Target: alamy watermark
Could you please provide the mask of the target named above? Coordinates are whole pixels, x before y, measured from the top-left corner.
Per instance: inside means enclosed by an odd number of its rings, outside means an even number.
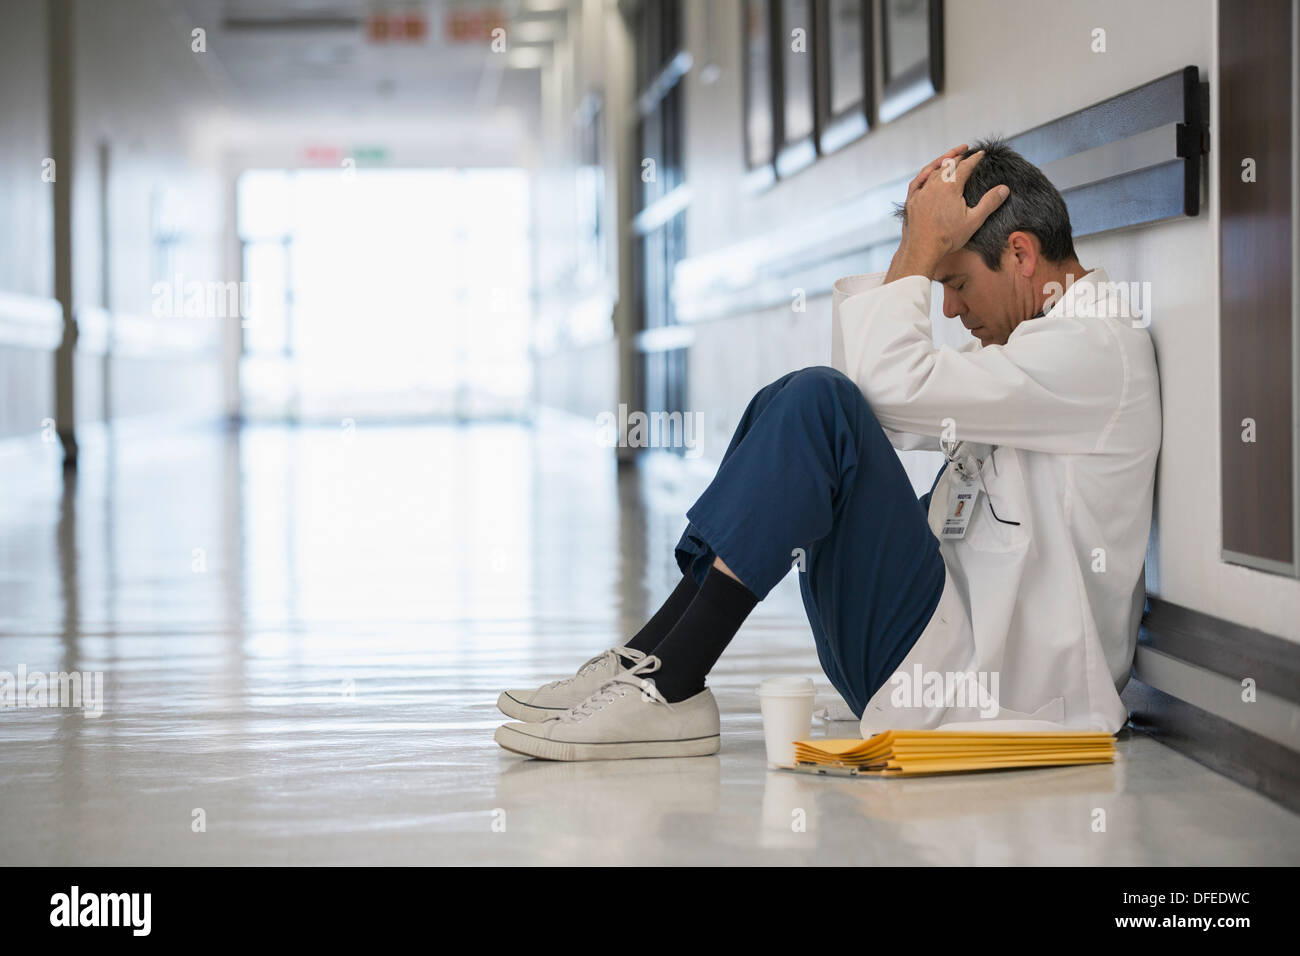
[[[1066,284],[1051,281],[1043,286],[1046,297],[1045,311],[1052,308],[1063,296],[1067,288],[1074,290],[1061,306],[1060,314],[1068,318],[1093,318],[1102,317],[1128,319],[1134,328],[1147,328],[1151,322],[1151,285],[1150,281],[1136,282],[1085,282],[1074,285],[1075,276],[1066,274]]]
[[[104,672],[54,672],[28,671],[25,665],[21,665],[16,673],[0,670],[0,708],[81,708],[87,717],[94,718],[102,716],[104,700],[103,687]]]
[[[257,292],[255,284],[244,281],[188,280],[178,272],[172,279],[156,282],[151,287],[152,302],[151,307],[152,315],[158,318],[239,318],[246,326],[248,317],[253,314]]]
[[[888,681],[895,686],[889,699],[893,708],[934,708],[939,707],[978,708],[982,719],[991,719],[997,716],[1000,709],[998,701],[999,673],[979,671],[951,672],[924,671],[918,662],[910,673],[899,669]]]
[[[628,411],[627,404],[619,404],[617,413],[606,411],[596,415],[597,440],[602,447],[661,448],[684,448],[684,458],[698,458],[702,452],[701,439],[704,427],[702,412],[658,412]]]
[[[51,910],[49,920],[52,927],[117,927],[130,929],[133,936],[148,936],[151,931],[151,893],[132,892],[108,893],[82,892],[78,885],[72,885],[68,893],[57,893],[50,897]]]

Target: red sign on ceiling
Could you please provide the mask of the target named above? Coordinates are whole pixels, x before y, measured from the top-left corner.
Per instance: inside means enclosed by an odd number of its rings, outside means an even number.
[[[449,43],[485,43],[492,39],[494,30],[507,28],[507,18],[499,6],[483,6],[481,7],[456,7],[448,10],[444,19],[444,36]]]
[[[382,13],[372,14],[367,20],[367,39],[373,43],[404,42],[421,42],[428,36],[428,23],[426,15],[421,11],[407,11],[396,13]]]

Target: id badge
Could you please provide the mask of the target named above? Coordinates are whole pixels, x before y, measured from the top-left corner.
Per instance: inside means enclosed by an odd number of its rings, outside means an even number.
[[[942,525],[940,537],[944,540],[960,540],[964,537],[975,509],[980,491],[978,478],[955,475],[949,491],[949,503]]]

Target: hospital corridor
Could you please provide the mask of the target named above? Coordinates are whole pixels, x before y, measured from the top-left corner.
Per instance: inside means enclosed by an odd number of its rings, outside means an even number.
[[[803,866],[1163,869],[1092,898],[1099,919],[1126,915],[1119,887],[1230,890],[1264,869],[1300,865],[1300,10],[1292,0],[0,0],[0,861],[72,896],[70,925],[42,888],[38,911],[10,902],[9,919],[82,927],[108,924],[76,894],[153,887],[154,935],[164,935],[166,877],[154,868]],[[953,697],[953,673],[978,677],[969,706]],[[1220,917],[1260,910],[1218,900],[1200,912]]]
[[[1011,772],[999,778],[872,781],[804,779],[767,770],[755,689],[767,675],[819,673],[796,591],[769,597],[710,681],[722,709],[725,744],[717,757],[573,763],[521,760],[491,745],[500,686],[565,674],[615,632],[626,631],[671,580],[667,552],[693,485],[676,475],[619,474],[583,434],[484,424],[374,427],[346,444],[333,428],[206,430],[173,439],[165,460],[143,443],[84,453],[75,486],[60,494],[28,485],[5,506],[9,549],[21,543],[24,561],[6,554],[6,645],[35,668],[104,672],[104,713],[93,719],[18,712],[8,717],[4,753],[5,859],[12,863],[125,865],[423,864],[720,864],[957,865],[1291,864],[1300,824],[1288,811],[1141,734],[1122,740],[1116,764]],[[1072,827],[1096,805],[1123,822],[1102,843]],[[189,829],[196,798],[207,815],[212,840]],[[206,545],[205,571],[193,571],[195,542]],[[790,830],[795,809],[807,812],[807,832]],[[344,523],[338,516],[362,506],[366,517]],[[504,809],[507,832],[490,827]]]

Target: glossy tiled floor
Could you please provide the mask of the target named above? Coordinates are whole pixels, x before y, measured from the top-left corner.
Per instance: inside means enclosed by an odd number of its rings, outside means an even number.
[[[241,433],[136,434],[87,444],[79,477],[64,491],[51,455],[9,455],[0,505],[0,670],[103,672],[106,699],[101,717],[53,708],[0,709],[0,861],[6,864],[317,863],[1054,863],[1300,863],[1300,818],[1144,737],[1124,739],[1116,765],[910,781],[808,779],[765,769],[754,686],[770,674],[819,674],[792,580],[758,608],[710,680],[723,710],[724,749],[716,758],[557,765],[501,752],[492,742],[498,690],[561,676],[635,626],[676,577],[668,552],[699,479],[659,466],[620,475],[586,433],[501,425],[466,428],[248,429]]]

